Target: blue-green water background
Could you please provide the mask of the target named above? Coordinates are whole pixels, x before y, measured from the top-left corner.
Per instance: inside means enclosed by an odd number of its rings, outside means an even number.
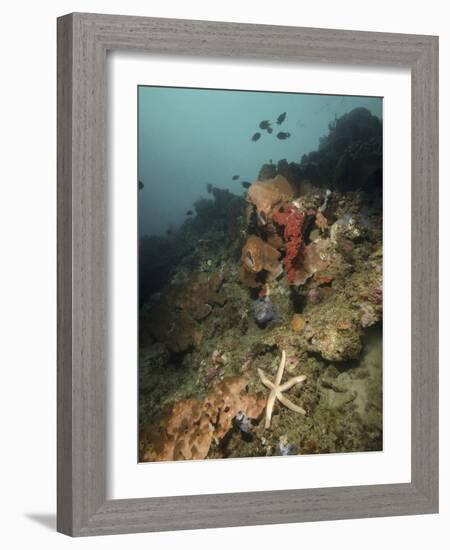
[[[262,165],[272,160],[276,164],[281,158],[299,163],[302,155],[318,148],[320,138],[328,133],[328,123],[357,107],[364,107],[382,119],[382,99],[371,97],[315,95],[310,94],[216,90],[141,86],[137,89],[139,95],[138,124],[139,178],[145,185],[139,194],[140,235],[164,235],[169,227],[178,228],[187,217],[186,212],[193,208],[193,203],[201,197],[208,197],[205,184],[210,183],[217,187],[226,188],[237,194],[244,194],[241,180],[254,181]],[[269,134],[259,128],[259,122],[267,118],[273,122],[273,133]],[[280,127],[275,123],[277,116],[287,111],[286,119]],[[275,135],[280,131],[291,133],[290,139],[280,140]],[[250,139],[255,132],[261,132],[261,138],[255,142]],[[233,182],[232,175],[239,175],[240,179]]]

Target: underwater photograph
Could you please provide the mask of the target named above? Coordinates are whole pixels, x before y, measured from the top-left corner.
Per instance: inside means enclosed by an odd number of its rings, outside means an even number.
[[[139,327],[138,462],[216,459],[383,451],[382,332],[383,286],[383,123],[383,98],[373,97],[149,86],[138,86],[138,224]]]

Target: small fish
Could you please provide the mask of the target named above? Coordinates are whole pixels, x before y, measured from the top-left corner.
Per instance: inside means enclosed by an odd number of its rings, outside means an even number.
[[[267,127],[267,131],[270,135],[273,131],[273,130],[270,126],[268,129]]]
[[[238,175],[233,175],[232,180],[234,181],[239,179],[241,177]]]
[[[192,210],[188,210],[186,213],[187,216],[192,216],[193,214]]]
[[[138,183],[138,189],[140,190],[144,188],[144,186],[143,182],[139,180]]]
[[[261,129],[265,129],[267,130],[271,125],[270,121],[266,120],[264,120],[260,122],[259,127]]]
[[[247,189],[248,188],[252,185],[251,182],[247,181],[242,181],[241,184],[243,187]]]
[[[284,140],[290,138],[290,133],[286,132],[280,132],[277,134],[277,138],[281,140]]]
[[[213,185],[211,183],[207,183],[206,186],[207,191],[208,193],[212,193],[213,189]]]
[[[277,120],[277,124],[280,125],[283,123],[286,118],[286,112],[284,112],[278,116]]]
[[[261,136],[261,133],[257,132],[252,136],[251,140],[255,142],[259,140]]]

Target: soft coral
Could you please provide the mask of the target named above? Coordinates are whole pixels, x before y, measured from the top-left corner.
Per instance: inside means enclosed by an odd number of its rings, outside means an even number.
[[[303,249],[303,240],[302,233],[305,220],[305,214],[292,204],[288,204],[275,210],[272,216],[274,222],[283,227],[283,237],[285,245],[285,253],[284,262],[289,282],[294,285],[296,278],[297,263]]]

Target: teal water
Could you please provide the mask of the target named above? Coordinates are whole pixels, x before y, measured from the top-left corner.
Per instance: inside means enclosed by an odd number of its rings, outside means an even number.
[[[217,90],[139,86],[139,125],[139,178],[144,184],[139,197],[141,235],[164,235],[170,227],[176,229],[184,222],[195,201],[202,197],[208,198],[206,183],[243,195],[242,181],[255,181],[262,165],[271,161],[275,163],[282,159],[292,162],[300,162],[301,156],[318,148],[320,138],[328,133],[328,125],[344,114],[358,107],[364,107],[378,117],[382,117],[382,99],[373,97],[339,96],[285,93]],[[272,121],[273,133],[269,134],[259,128],[259,123],[266,119]],[[280,140],[275,135],[280,131],[291,133],[290,139]],[[275,123],[277,116],[286,111],[286,119],[280,126]],[[255,132],[261,132],[261,138],[254,143],[251,139]],[[231,180],[235,174],[241,177],[237,180]]]

